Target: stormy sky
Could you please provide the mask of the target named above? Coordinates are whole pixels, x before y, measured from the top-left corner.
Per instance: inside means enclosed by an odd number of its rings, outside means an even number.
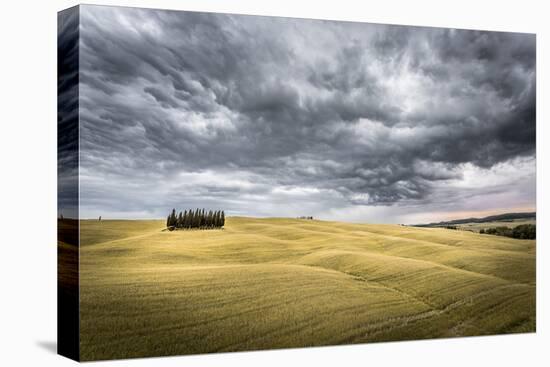
[[[526,34],[380,25],[361,23],[92,6],[80,6],[80,180],[81,216],[112,218],[164,218],[171,208],[225,209],[227,215],[288,216],[310,215],[323,219],[386,223],[415,223],[499,212],[535,210],[535,35]]]

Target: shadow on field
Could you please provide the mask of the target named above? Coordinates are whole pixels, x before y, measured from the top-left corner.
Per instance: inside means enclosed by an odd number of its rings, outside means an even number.
[[[36,343],[38,346],[51,353],[57,354],[57,342],[55,341],[37,341]]]

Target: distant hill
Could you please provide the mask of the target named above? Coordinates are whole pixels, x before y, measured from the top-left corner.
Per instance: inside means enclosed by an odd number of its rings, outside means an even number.
[[[509,221],[521,219],[536,219],[536,212],[524,212],[520,213],[507,213],[489,216],[481,218],[469,218],[446,221],[437,222],[426,224],[418,224],[412,226],[419,227],[429,227],[455,225],[470,223],[482,223],[500,221]]]

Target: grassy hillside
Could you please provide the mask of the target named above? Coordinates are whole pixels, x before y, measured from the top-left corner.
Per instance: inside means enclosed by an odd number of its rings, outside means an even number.
[[[419,228],[388,225],[367,225],[291,219],[258,219],[227,217],[225,230],[163,232],[164,221],[82,221],[81,226],[81,352],[84,360],[293,347],[394,340],[535,331],[535,242],[435,228]]]
[[[487,230],[485,229],[503,226],[513,228],[517,226],[527,224],[536,225],[536,219],[516,219],[514,220],[499,221],[495,221],[480,223],[468,223],[458,224],[456,228],[467,230],[478,232],[482,229]]]
[[[467,230],[479,233],[481,229],[486,230],[492,228],[504,226],[506,227],[513,228],[522,225],[536,225],[536,212],[526,212],[522,213],[506,213],[497,215],[493,215],[481,218],[469,218],[445,221],[434,223],[414,225],[416,227],[422,227],[443,228],[448,226],[452,226],[462,230]]]

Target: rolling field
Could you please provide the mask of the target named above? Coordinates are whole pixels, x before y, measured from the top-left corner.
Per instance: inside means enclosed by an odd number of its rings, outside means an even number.
[[[80,285],[81,323],[81,358],[86,360],[311,346],[535,331],[535,241],[522,240],[435,228],[418,228],[393,225],[371,225],[291,219],[263,219],[228,217],[224,230],[163,231],[165,221],[81,221]]]

